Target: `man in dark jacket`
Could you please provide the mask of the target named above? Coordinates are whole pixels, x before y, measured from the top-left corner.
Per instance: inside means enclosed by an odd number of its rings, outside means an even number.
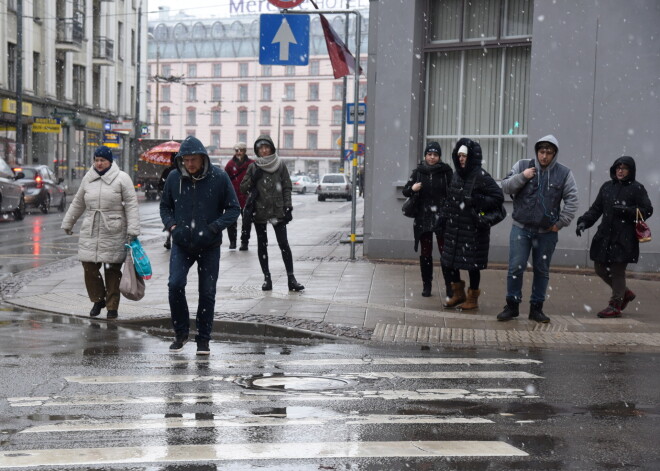
[[[507,321],[519,316],[519,305],[522,299],[523,276],[530,253],[532,254],[533,278],[529,319],[546,324],[551,321],[542,311],[549,279],[550,262],[558,239],[558,231],[570,224],[578,207],[578,195],[576,182],[570,169],[557,162],[558,140],[552,135],[547,135],[536,142],[535,147],[536,159],[524,159],[517,162],[507,176],[502,181],[502,191],[513,196],[513,223],[510,235],[506,304],[504,310],[496,318],[501,321]]]
[[[610,180],[602,185],[594,202],[588,211],[577,220],[576,235],[581,236],[581,232],[592,226],[602,216],[601,222],[593,238],[590,249],[590,257],[593,261],[596,274],[611,287],[612,293],[608,306],[597,314],[600,318],[619,317],[628,304],[636,298],[635,293],[626,286],[626,268],[629,263],[637,263],[639,256],[639,243],[635,231],[635,223],[638,210],[643,220],[652,216],[653,208],[645,187],[636,180],[636,164],[631,156],[622,156],[616,160],[610,169]]]
[[[212,330],[217,279],[218,279],[222,231],[235,222],[240,214],[240,207],[229,178],[223,170],[211,165],[206,149],[198,139],[189,135],[182,143],[176,158],[177,169],[171,172],[165,184],[160,204],[160,215],[165,228],[171,233],[173,242],[170,257],[170,272],[168,284],[172,322],[176,337],[170,348],[170,352],[180,352],[188,339],[190,317],[185,291],[189,270],[196,261],[198,267],[199,285],[199,299],[196,319],[197,333],[196,339],[198,355],[208,355],[210,335]]]
[[[247,157],[247,147],[245,142],[239,142],[234,147],[235,156],[225,165],[225,170],[231,181],[237,196],[241,210],[241,215],[248,196],[240,191],[240,185],[247,171],[248,167],[253,161]],[[241,237],[241,244],[239,250],[243,251],[248,250],[248,246],[251,232],[251,223],[242,218]],[[237,223],[233,223],[227,230],[230,242],[229,249],[235,249],[237,240]]]

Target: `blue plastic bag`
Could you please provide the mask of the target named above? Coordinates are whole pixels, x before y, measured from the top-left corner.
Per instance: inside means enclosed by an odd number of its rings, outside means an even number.
[[[126,245],[131,251],[136,272],[141,277],[146,280],[150,279],[152,275],[152,271],[150,261],[139,240],[137,238]]]

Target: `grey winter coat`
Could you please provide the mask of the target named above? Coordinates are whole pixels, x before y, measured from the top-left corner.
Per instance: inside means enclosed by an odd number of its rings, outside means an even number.
[[[70,231],[80,217],[84,216],[80,230],[78,259],[84,262],[123,263],[127,253],[125,245],[129,236],[139,236],[140,227],[137,197],[131,178],[113,163],[106,173],[100,176],[93,167],[86,174],[63,220],[61,228]]]
[[[514,209],[512,217],[514,225],[518,226],[530,231],[542,233],[548,232],[555,223],[559,229],[569,226],[578,208],[578,191],[574,177],[570,169],[557,162],[559,147],[557,139],[551,134],[538,140],[537,144],[541,142],[549,142],[555,145],[557,151],[551,163],[543,170],[537,159],[524,159],[517,162],[506,177],[502,181],[502,189],[504,193],[512,195]],[[536,166],[536,174],[530,181],[523,175],[523,171],[531,166]],[[563,200],[563,208],[560,206]]]
[[[257,179],[256,184],[259,194],[255,205],[256,209],[254,217],[254,222],[258,224],[264,224],[272,220],[277,220],[281,222],[285,220],[285,208],[292,208],[292,201],[291,196],[292,188],[292,184],[288,170],[285,164],[281,161],[280,164],[274,172],[270,173],[266,171],[258,172],[262,175]],[[242,181],[240,187],[241,192],[247,194],[255,185],[254,179],[257,168],[256,161],[249,166],[245,176]]]

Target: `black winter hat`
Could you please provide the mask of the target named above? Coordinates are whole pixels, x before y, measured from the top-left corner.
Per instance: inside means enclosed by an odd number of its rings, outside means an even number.
[[[97,147],[94,153],[94,158],[99,157],[103,158],[111,162],[112,164],[113,160],[113,155],[111,149],[106,146],[102,145],[102,146]]]
[[[434,152],[438,154],[440,156],[442,156],[441,149],[441,147],[439,143],[435,141],[432,141],[428,142],[425,148],[424,155],[425,155],[430,152]]]
[[[188,136],[181,144],[177,157],[181,157],[189,155],[202,154],[208,157],[208,154],[206,149],[199,139],[193,136]]]

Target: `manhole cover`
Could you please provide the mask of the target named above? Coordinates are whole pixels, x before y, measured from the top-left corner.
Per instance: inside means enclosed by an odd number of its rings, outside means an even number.
[[[280,375],[258,375],[237,379],[236,383],[246,388],[251,389],[282,391],[318,391],[342,389],[352,384],[352,381],[344,379],[332,377],[294,375],[296,376]]]

